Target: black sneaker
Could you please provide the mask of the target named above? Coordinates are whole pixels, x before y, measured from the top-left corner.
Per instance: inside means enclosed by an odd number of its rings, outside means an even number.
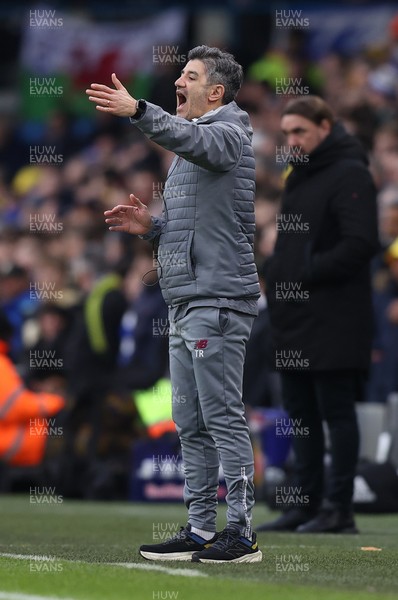
[[[233,526],[228,526],[219,534],[218,538],[210,547],[199,552],[195,552],[192,556],[192,562],[211,563],[222,563],[226,562],[237,563],[261,562],[262,558],[262,553],[258,548],[255,532],[252,535],[252,541],[240,535],[240,529]]]
[[[354,520],[352,513],[344,513],[337,509],[321,509],[315,518],[297,528],[297,533],[340,533],[355,534],[359,533]]]
[[[291,508],[275,520],[256,527],[258,532],[269,531],[280,532],[291,531],[295,531],[297,527],[313,519],[316,513],[300,508]]]
[[[179,532],[167,541],[158,544],[142,545],[139,550],[141,556],[149,560],[155,560],[166,561],[170,560],[183,561],[190,561],[194,552],[201,551],[207,548],[214,543],[220,534],[216,533],[212,539],[208,541],[204,540],[201,536],[191,532],[191,525],[188,523],[186,527],[181,527]]]

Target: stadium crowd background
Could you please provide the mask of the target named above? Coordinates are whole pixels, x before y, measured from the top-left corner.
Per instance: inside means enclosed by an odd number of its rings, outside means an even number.
[[[64,473],[72,472],[66,492],[89,496],[104,476],[104,461],[124,463],[134,440],[147,435],[151,425],[132,400],[133,391],[151,389],[167,374],[167,313],[156,280],[156,261],[150,245],[130,236],[108,232],[102,211],[125,202],[132,191],[157,215],[161,210],[162,190],[172,155],[144,138],[126,121],[95,112],[92,106],[81,107],[85,88],[94,80],[109,84],[112,62],[75,76],[73,94],[65,73],[47,74],[47,80],[31,80],[39,74],[29,73],[29,94],[24,79],[23,49],[28,16],[17,18],[12,8],[4,9],[3,32],[9,45],[3,59],[0,118],[0,306],[14,327],[10,354],[31,389],[59,392],[67,398],[67,432]],[[313,14],[314,7],[293,4],[265,9],[261,2],[193,4],[176,6],[186,17],[185,28],[176,46],[162,45],[162,38],[151,40],[151,70],[141,73],[132,69],[126,85],[131,92],[175,112],[174,84],[189,48],[199,43],[222,46],[233,52],[245,71],[245,82],[238,96],[238,104],[249,112],[253,126],[257,171],[255,256],[264,289],[262,268],[275,242],[287,151],[279,127],[281,109],[292,95],[311,93],[323,96],[350,132],[358,137],[366,150],[378,192],[381,250],[372,267],[376,331],[366,400],[383,403],[391,392],[398,392],[398,15],[388,3],[378,8],[385,15],[383,39],[358,41],[340,39],[318,54],[310,43],[311,25],[282,28],[275,33],[275,10],[301,10],[301,17]],[[273,372],[265,295],[248,350],[244,387],[245,402],[250,407],[280,406],[279,376]],[[103,2],[86,5],[84,17],[94,24],[109,20],[126,25],[129,3],[107,13]],[[139,1],[130,11],[135,20],[159,18],[168,3],[146,2],[146,12]],[[88,457],[102,457],[101,466],[90,477],[77,467]],[[56,18],[73,13],[73,3],[55,5]],[[376,7],[370,2],[351,5],[364,16]],[[331,6],[327,18],[343,14],[349,3]],[[41,8],[25,5],[30,15]],[[43,93],[32,93],[32,81]],[[82,492],[85,480],[89,480],[91,488]],[[171,59],[156,61],[156,53]],[[64,93],[58,94],[55,87],[61,83]]]

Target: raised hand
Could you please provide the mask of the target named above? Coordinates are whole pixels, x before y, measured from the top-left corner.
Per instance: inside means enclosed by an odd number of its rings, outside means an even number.
[[[105,222],[111,225],[108,230],[115,231],[120,231],[138,235],[143,235],[150,231],[152,224],[151,216],[145,204],[142,203],[134,194],[130,194],[130,205],[117,205],[112,209],[104,212],[105,218],[106,216]]]
[[[105,85],[95,83],[91,84],[91,88],[86,90],[86,94],[88,95],[91,102],[96,103],[96,109],[100,111],[122,117],[132,117],[136,113],[138,101],[132,97],[126,89],[118,79],[114,72],[112,75],[112,81],[116,89],[111,88]]]

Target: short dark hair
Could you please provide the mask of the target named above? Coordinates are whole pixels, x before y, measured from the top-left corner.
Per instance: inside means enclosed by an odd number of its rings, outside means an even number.
[[[299,115],[309,120],[318,125],[325,119],[332,125],[334,124],[335,120],[332,110],[328,104],[320,97],[313,95],[308,95],[291,99],[282,110],[282,116],[289,115]]]
[[[218,48],[201,45],[190,50],[188,54],[188,61],[197,59],[204,62],[208,84],[222,84],[225,90],[223,98],[223,104],[228,104],[234,100],[243,82],[243,70],[240,64],[237,63],[233,55]]]

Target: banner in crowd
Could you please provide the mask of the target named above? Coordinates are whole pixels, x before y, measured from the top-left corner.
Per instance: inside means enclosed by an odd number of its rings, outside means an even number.
[[[309,48],[310,54],[313,59],[318,59],[329,53],[334,52],[347,56],[351,56],[367,47],[379,47],[388,42],[390,24],[394,16],[398,14],[397,6],[380,4],[376,6],[352,6],[348,7],[342,6],[334,7],[327,5],[304,11],[308,22]]]
[[[128,22],[94,22],[53,9],[31,9],[27,14],[24,28],[20,60],[22,74],[23,106],[25,116],[44,116],[46,109],[51,106],[67,103],[69,107],[74,93],[82,90],[94,81],[110,83],[110,74],[115,71],[121,80],[137,85],[140,79],[144,81],[161,66],[184,61],[181,44],[185,38],[186,26],[186,12],[180,9],[167,10],[152,17]]]

